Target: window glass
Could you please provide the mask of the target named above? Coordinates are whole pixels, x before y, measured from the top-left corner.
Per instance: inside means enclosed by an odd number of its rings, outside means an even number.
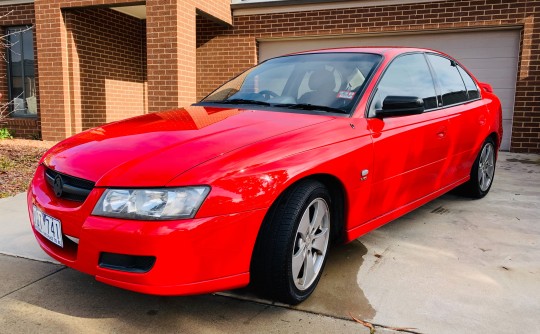
[[[7,41],[6,45],[7,49],[9,74],[8,78],[10,103],[13,116],[37,116],[37,110],[35,74],[34,59],[33,32],[31,27],[15,27],[7,29]]]
[[[200,103],[230,104],[241,103],[273,108],[285,108],[292,112],[304,113],[308,111],[321,112],[330,112],[346,114],[350,113],[363,92],[363,87],[382,58],[379,54],[329,52],[325,53],[301,54],[274,58],[264,62],[233,79],[204,98]]]
[[[284,64],[273,69],[261,72],[253,77],[254,83],[254,92],[259,93],[259,92],[270,91],[275,93],[278,95],[282,95],[284,88],[294,69],[294,66],[291,64]]]
[[[309,85],[309,81],[311,77],[315,70],[309,70],[305,72],[301,82],[298,89],[297,99],[299,99],[305,94],[311,91]],[[331,66],[326,65],[328,66],[324,66],[324,69],[332,73],[334,77],[335,84],[333,90],[336,94],[342,85],[342,81],[341,75],[336,69]]]
[[[272,69],[268,68],[262,71],[255,72],[251,69],[241,74],[237,77],[221,86],[218,90],[214,91],[210,96],[206,97],[207,100],[217,101],[224,100],[231,98],[246,98],[246,95],[251,97],[255,94],[272,92],[280,96],[283,92],[284,88],[290,77],[295,67],[290,64],[280,64]]]
[[[455,63],[448,59],[440,56],[429,54],[428,58],[433,67],[440,85],[442,97],[443,106],[451,105],[463,102],[468,100],[467,92],[462,78]]]
[[[427,63],[423,54],[412,54],[399,57],[392,62],[384,74],[378,85],[376,93],[370,106],[369,116],[375,116],[376,110],[381,110],[384,99],[388,96],[414,96],[423,99],[426,111],[437,107],[437,102],[436,93],[432,76]]]
[[[459,65],[457,66],[462,77],[464,81],[467,91],[469,100],[472,100],[480,98],[480,96],[478,88],[476,84],[469,74],[461,67]]]

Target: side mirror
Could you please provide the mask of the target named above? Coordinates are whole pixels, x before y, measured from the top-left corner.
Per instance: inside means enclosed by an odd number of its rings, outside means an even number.
[[[376,110],[376,117],[383,118],[387,117],[400,116],[419,114],[423,113],[425,109],[424,106],[424,102],[422,98],[411,96],[388,96],[383,100],[382,110]]]

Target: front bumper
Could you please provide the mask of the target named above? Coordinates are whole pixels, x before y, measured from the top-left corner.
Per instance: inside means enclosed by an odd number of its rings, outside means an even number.
[[[144,293],[166,295],[179,295],[203,293],[235,288],[247,285],[249,281],[249,267],[256,238],[265,213],[265,209],[215,217],[209,217],[186,220],[152,222],[119,219],[94,216],[90,214],[95,204],[103,192],[103,188],[95,188],[83,203],[68,201],[56,198],[44,179],[43,167],[39,166],[28,192],[28,206],[32,227],[37,240],[46,253],[60,262],[79,271],[95,276],[98,281],[126,289]],[[156,260],[151,270],[145,273],[136,273],[99,267],[99,259],[102,252],[140,256],[154,256]],[[32,205],[36,205],[39,209],[61,221],[64,244],[62,249],[39,234],[34,228]],[[78,245],[65,235],[79,239]]]

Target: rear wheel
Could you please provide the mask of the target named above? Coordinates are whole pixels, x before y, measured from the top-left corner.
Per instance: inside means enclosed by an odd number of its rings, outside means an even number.
[[[495,172],[496,160],[495,143],[492,138],[488,138],[483,145],[476,160],[475,161],[471,170],[470,180],[462,186],[461,191],[463,195],[475,198],[483,198],[489,191],[493,182]]]
[[[308,298],[315,288],[321,276],[326,260],[330,242],[331,226],[330,196],[328,190],[319,181],[307,180],[299,183],[288,190],[280,197],[270,210],[259,234],[252,263],[251,271],[253,284],[266,296],[279,301],[291,304],[297,304]]]

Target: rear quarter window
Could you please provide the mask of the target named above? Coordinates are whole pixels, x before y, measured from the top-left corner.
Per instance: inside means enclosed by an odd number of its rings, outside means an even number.
[[[462,67],[458,65],[457,67],[462,77],[466,87],[468,95],[468,99],[470,100],[474,100],[480,98],[479,90],[475,82],[472,78]]]

